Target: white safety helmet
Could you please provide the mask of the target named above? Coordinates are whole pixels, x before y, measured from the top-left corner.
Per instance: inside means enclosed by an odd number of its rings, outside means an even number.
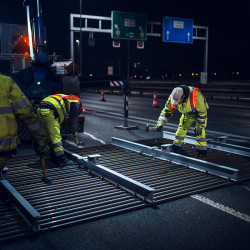
[[[180,103],[180,100],[183,95],[183,89],[181,87],[178,87],[174,88],[171,94],[171,104],[176,105]]]

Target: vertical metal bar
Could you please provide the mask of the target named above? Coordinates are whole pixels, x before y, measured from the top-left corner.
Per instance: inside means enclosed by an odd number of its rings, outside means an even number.
[[[73,23],[73,18],[74,18],[72,14],[70,16],[70,57],[74,63],[74,38]]]
[[[80,66],[79,64],[80,70],[80,76],[82,76],[82,0],[80,0],[80,64],[79,62]]]
[[[206,37],[205,46],[204,61],[204,66],[203,70],[206,74],[207,73],[208,61],[208,27],[206,27]]]
[[[129,81],[129,40],[127,40],[127,81]]]
[[[31,60],[32,58],[33,62],[35,58],[34,59],[33,45],[32,34],[31,30],[30,15],[30,10],[29,5],[26,6],[27,18],[28,33],[29,37],[30,51]]]

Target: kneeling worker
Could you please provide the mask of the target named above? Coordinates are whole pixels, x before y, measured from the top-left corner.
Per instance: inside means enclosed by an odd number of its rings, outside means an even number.
[[[207,123],[207,115],[208,105],[204,97],[198,88],[193,87],[185,85],[181,85],[178,87],[174,88],[165,105],[165,107],[162,111],[159,117],[156,126],[160,131],[164,125],[177,109],[182,114],[173,144],[170,150],[176,153],[180,153],[182,144],[187,133],[193,122],[197,123],[195,129],[196,138],[196,150],[198,154],[198,158],[202,160],[206,160],[207,146],[205,130]]]
[[[82,105],[80,99],[74,95],[55,94],[49,96],[42,100],[40,104],[40,108],[37,109],[37,113],[40,120],[42,124],[42,126],[45,131],[46,139],[49,147],[51,160],[57,165],[60,166],[72,165],[73,163],[65,157],[62,142],[62,138],[60,132],[60,125],[64,120],[66,118],[70,117],[72,131],[74,136],[77,137],[78,125],[78,117],[82,110],[81,107]]]

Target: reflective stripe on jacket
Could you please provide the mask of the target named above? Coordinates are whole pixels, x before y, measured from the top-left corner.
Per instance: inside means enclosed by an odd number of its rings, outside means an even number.
[[[46,106],[50,109],[54,110],[54,114],[56,118],[59,117],[59,123],[61,124],[64,120],[65,118],[69,117],[71,103],[77,103],[79,102],[75,99],[71,98],[70,99],[68,95],[60,94],[54,94],[56,95],[51,95],[47,97],[42,100],[41,105],[42,108],[46,108]]]
[[[16,117],[23,122],[27,126],[31,133],[32,137],[38,141],[44,140],[44,144],[45,143],[43,130],[42,132],[41,128],[40,123],[38,119],[33,110],[33,108],[29,101],[14,81],[10,77],[4,76],[0,74],[0,152],[5,152],[14,150],[18,144],[18,129],[16,121]]]

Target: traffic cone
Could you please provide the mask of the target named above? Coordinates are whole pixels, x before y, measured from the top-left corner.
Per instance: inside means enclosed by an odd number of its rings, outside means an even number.
[[[100,101],[106,101],[104,98],[104,92],[102,88],[101,93],[101,97]]]
[[[154,108],[158,107],[157,101],[156,90],[154,93],[153,102],[153,106]]]

